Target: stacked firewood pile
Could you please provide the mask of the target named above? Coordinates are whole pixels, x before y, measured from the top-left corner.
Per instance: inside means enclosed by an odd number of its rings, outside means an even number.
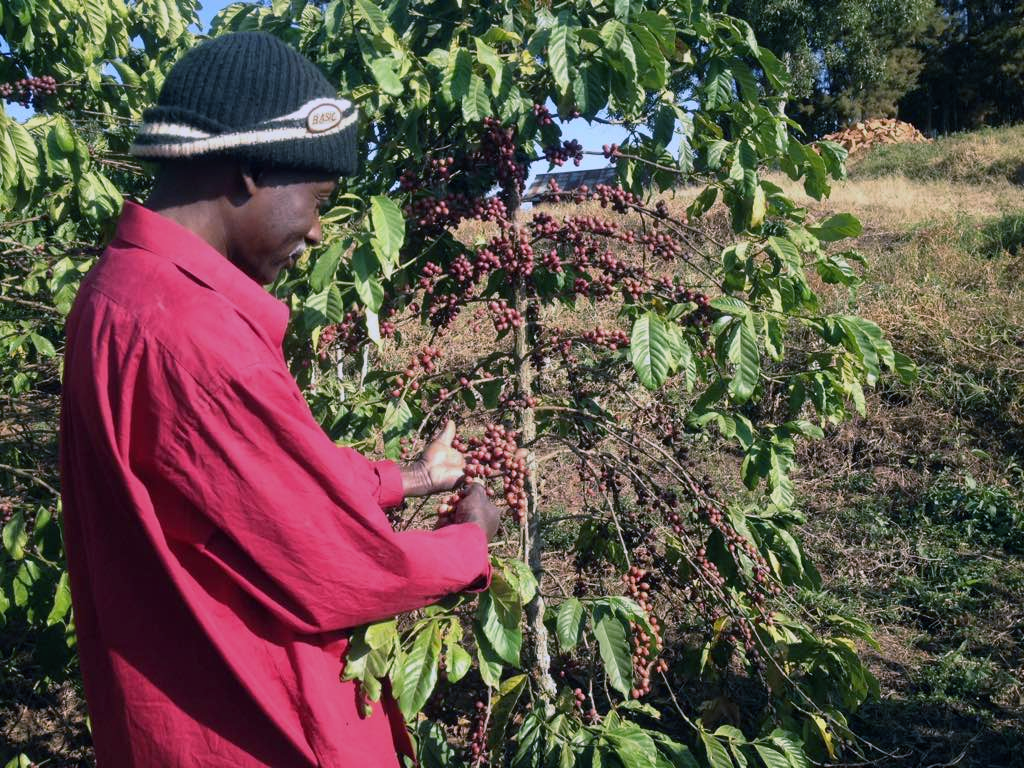
[[[849,127],[822,138],[841,144],[851,155],[878,145],[905,143],[923,143],[931,141],[911,124],[894,119],[880,118],[857,123]]]

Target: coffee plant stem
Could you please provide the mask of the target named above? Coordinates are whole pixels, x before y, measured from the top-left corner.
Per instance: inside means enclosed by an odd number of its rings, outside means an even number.
[[[58,316],[62,316],[60,312],[53,307],[45,305],[44,304],[6,295],[1,295],[0,301],[18,304],[50,314]]]
[[[0,464],[0,470],[25,478],[45,489],[55,496],[59,496],[59,491],[42,479],[35,473],[28,470],[10,466],[6,464]]]
[[[550,671],[551,664],[547,629],[544,623],[545,603],[539,589],[533,599],[525,606],[527,619],[533,641],[532,658],[534,680],[543,693],[544,705],[549,717],[554,713],[553,703],[558,691]],[[528,448],[526,460],[527,472],[524,485],[527,499],[527,506],[523,528],[524,536],[524,557],[539,583],[542,577],[542,536],[536,501],[539,478],[537,474],[538,468],[534,451]],[[516,363],[516,390],[526,398],[532,392],[534,372],[531,361],[530,334],[537,335],[536,322],[529,320],[514,329],[514,356]],[[523,445],[532,445],[537,436],[535,408],[526,405],[520,412],[520,435]],[[528,300],[523,279],[519,278],[514,290],[513,305],[523,316],[529,317],[526,307]]]

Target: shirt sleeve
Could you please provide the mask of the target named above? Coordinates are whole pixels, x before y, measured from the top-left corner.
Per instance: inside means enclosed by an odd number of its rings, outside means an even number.
[[[395,531],[381,508],[402,499],[401,473],[393,462],[371,462],[353,450],[337,447],[317,424],[290,374],[282,366],[256,365],[236,375],[215,391],[191,386],[155,451],[162,476],[209,520],[213,533],[203,542],[193,544],[210,567],[223,574],[295,631],[314,633],[344,629],[423,607],[448,594],[490,582],[490,567],[485,534],[475,523],[453,525],[432,531]]]

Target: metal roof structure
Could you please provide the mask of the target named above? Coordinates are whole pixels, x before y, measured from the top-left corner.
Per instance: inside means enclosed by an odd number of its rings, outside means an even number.
[[[568,192],[585,185],[591,188],[598,184],[616,185],[617,181],[617,171],[615,166],[611,165],[604,168],[596,169],[538,174],[532,185],[527,189],[522,198],[523,202],[534,202],[550,192],[549,181],[553,179],[561,191]]]

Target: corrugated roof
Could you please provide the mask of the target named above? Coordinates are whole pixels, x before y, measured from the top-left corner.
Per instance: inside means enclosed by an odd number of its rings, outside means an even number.
[[[615,185],[617,181],[617,172],[615,166],[609,166],[604,168],[596,169],[539,174],[522,198],[524,202],[533,202],[538,198],[550,192],[549,181],[553,179],[561,191],[572,191],[584,185],[592,188],[595,184],[604,184]]]

